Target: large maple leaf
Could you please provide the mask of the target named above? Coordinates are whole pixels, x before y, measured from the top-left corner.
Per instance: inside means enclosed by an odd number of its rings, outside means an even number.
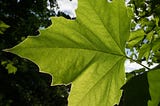
[[[124,70],[125,52],[125,45],[129,35],[130,25],[130,20],[127,14],[127,10],[124,4],[124,0],[114,0],[111,2],[107,2],[107,0],[79,0],[78,4],[77,15],[77,20],[68,20],[64,18],[60,17],[56,17],[52,18],[53,25],[46,29],[40,31],[40,36],[36,37],[29,37],[24,41],[22,43],[11,49],[9,51],[31,60],[39,66],[41,71],[49,73],[53,76],[53,84],[67,84],[72,82],[72,86],[69,98],[69,106],[112,106],[118,102],[121,95],[120,87],[124,84],[125,75]]]

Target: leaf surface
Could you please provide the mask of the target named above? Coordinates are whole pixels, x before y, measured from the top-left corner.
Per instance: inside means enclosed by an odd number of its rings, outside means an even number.
[[[138,60],[139,60],[143,57],[145,57],[147,61],[148,61],[151,49],[151,48],[150,44],[143,44],[141,48],[139,50]]]
[[[78,4],[77,15],[77,20],[68,20],[61,17],[59,18],[52,18],[53,25],[46,29],[39,32],[41,32],[40,36],[36,37],[28,37],[25,41],[13,48],[8,51],[14,53],[31,60],[39,65],[41,71],[46,72],[52,74],[53,78],[52,84],[67,84],[72,82],[72,86],[69,98],[69,106],[112,106],[119,102],[121,94],[120,88],[124,84],[125,74],[124,76],[125,47],[126,42],[128,39],[130,27],[130,20],[128,17],[126,8],[123,0],[113,0],[112,2],[108,2],[105,0],[79,0]]]
[[[128,42],[127,47],[130,47],[128,48],[133,47],[135,46],[144,39],[144,35],[145,35],[144,31],[141,29],[136,31],[131,32]]]
[[[160,76],[159,78],[160,74],[160,69],[156,69],[154,70],[153,70],[149,72],[148,73],[148,77],[149,89],[151,97],[151,99],[152,100],[148,101],[148,106],[159,106],[160,102],[160,88],[159,90],[160,86],[160,82],[159,84],[160,80]]]
[[[138,70],[135,70],[136,71],[134,71],[128,74],[132,74],[133,75],[132,78],[130,78],[122,88],[123,90],[123,94],[121,98],[121,102],[120,102],[119,106],[147,106],[147,104],[151,97],[150,98],[149,87],[147,76],[147,72],[143,72],[145,73],[141,72],[139,74]],[[139,70],[140,72],[142,69]],[[140,75],[135,75],[138,74]]]

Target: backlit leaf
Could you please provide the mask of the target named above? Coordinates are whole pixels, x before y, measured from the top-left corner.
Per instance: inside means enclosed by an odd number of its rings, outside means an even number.
[[[133,47],[140,43],[143,39],[145,34],[145,32],[141,29],[136,31],[131,32],[131,34],[128,41],[127,46],[127,47],[131,48],[129,47]]]
[[[138,58],[139,60],[144,57],[146,57],[144,58],[148,61],[150,53],[151,47],[151,45],[149,44],[143,44],[141,48],[139,49],[139,53]]]
[[[114,104],[118,104],[121,94],[120,88],[124,83],[125,76],[124,72],[125,50],[125,45],[129,35],[130,25],[130,20],[127,14],[127,10],[124,4],[124,0],[114,0],[108,3],[107,0],[79,0],[78,4],[77,15],[77,20],[68,20],[61,17],[59,18],[52,18],[53,25],[46,29],[39,32],[41,32],[40,36],[36,37],[28,37],[25,41],[13,48],[8,51],[14,53],[31,60],[39,65],[41,71],[46,72],[52,74],[53,78],[52,84],[67,84],[72,82],[72,86],[69,98],[69,106],[113,106]]]

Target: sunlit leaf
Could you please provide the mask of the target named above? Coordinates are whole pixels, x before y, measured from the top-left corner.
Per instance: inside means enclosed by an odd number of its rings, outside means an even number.
[[[144,57],[146,57],[144,58],[148,61],[150,53],[151,47],[151,45],[149,44],[143,44],[141,48],[139,49],[139,53],[138,58],[139,60]]]
[[[112,106],[118,103],[121,95],[120,89],[124,82],[125,77],[124,72],[125,50],[125,45],[129,35],[130,25],[130,20],[127,14],[127,10],[124,4],[124,0],[114,0],[108,3],[107,0],[79,0],[78,4],[77,16],[77,20],[69,20],[62,18],[52,18],[53,25],[46,29],[39,32],[41,32],[40,36],[36,37],[28,37],[24,42],[9,50],[11,52],[17,54],[21,56],[29,59],[39,65],[41,71],[46,72],[52,74],[53,78],[53,84],[67,84],[72,82],[72,86],[69,98],[69,106]]]
[[[151,32],[148,33],[146,37],[146,39],[150,42],[152,42],[154,34],[152,30]]]
[[[158,51],[160,48],[160,39],[156,39],[152,44],[152,50],[154,51]]]
[[[131,32],[131,34],[128,41],[127,46],[128,47],[133,47],[140,43],[143,39],[145,34],[145,33],[142,29],[140,30],[139,30]]]

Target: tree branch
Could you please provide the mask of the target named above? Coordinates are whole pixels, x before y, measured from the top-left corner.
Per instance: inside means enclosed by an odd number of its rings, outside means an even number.
[[[150,68],[144,65],[136,60],[133,59],[127,56],[126,57],[126,58],[133,61],[147,69],[150,70]]]

